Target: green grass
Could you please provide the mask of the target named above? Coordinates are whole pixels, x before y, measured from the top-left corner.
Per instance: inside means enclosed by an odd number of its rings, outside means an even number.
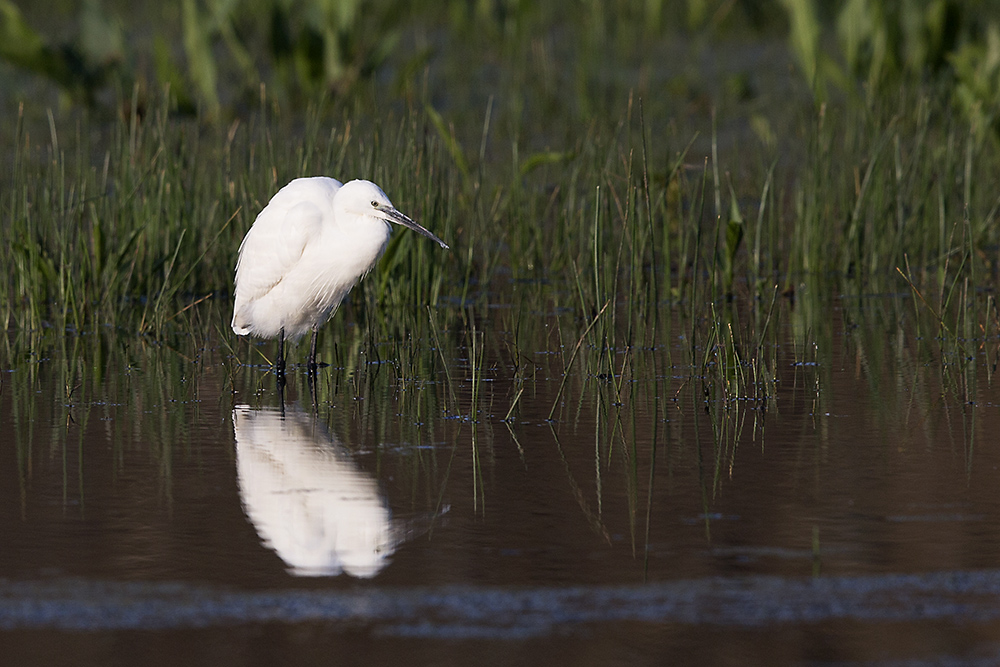
[[[373,178],[405,209],[453,245],[447,254],[409,234],[396,234],[377,270],[359,293],[380,309],[399,314],[422,305],[525,303],[536,312],[566,307],[576,314],[561,335],[563,364],[571,366],[578,350],[596,350],[584,367],[596,374],[614,364],[606,351],[654,346],[661,307],[681,309],[689,321],[691,342],[724,347],[729,385],[747,383],[740,367],[757,359],[777,286],[786,295],[913,291],[921,305],[914,314],[937,322],[927,330],[953,336],[996,328],[984,318],[982,292],[993,287],[999,198],[988,174],[999,173],[993,145],[977,143],[968,127],[919,92],[902,92],[894,106],[876,110],[849,108],[806,116],[797,130],[807,147],[800,161],[778,159],[774,166],[750,171],[713,138],[708,156],[670,152],[646,135],[634,107],[613,132],[589,134],[560,154],[569,156],[522,173],[486,161],[476,165],[476,178],[466,177],[426,111],[417,108],[366,124],[308,119],[302,136],[289,135],[287,120],[263,112],[223,130],[172,117],[165,103],[140,120],[114,123],[97,142],[87,117],[66,130],[54,119],[41,147],[19,124],[17,149],[1,200],[5,216],[0,260],[14,269],[4,276],[0,316],[8,328],[86,331],[108,326],[125,335],[164,336],[208,302],[229,299],[236,249],[255,214],[279,186],[296,175],[323,173]],[[424,317],[404,316],[375,322],[377,339],[399,339]],[[735,320],[724,326],[719,309],[733,310]],[[914,118],[902,114],[911,105],[921,110]]]
[[[267,364],[274,346],[238,340],[229,329],[233,267],[241,238],[270,196],[291,177],[316,174],[375,179],[401,208],[452,245],[448,253],[414,234],[396,233],[382,261],[320,336],[320,356],[337,367],[321,376],[315,400],[323,405],[352,406],[375,443],[405,415],[404,432],[415,442],[460,422],[471,438],[477,510],[486,497],[494,427],[517,434],[520,423],[592,424],[597,471],[619,459],[628,471],[634,542],[642,539],[642,497],[651,497],[654,480],[636,473],[664,441],[682,447],[668,423],[682,404],[705,416],[696,431],[706,505],[735,464],[740,443],[764,441],[766,417],[806,409],[820,432],[828,409],[834,345],[849,345],[874,396],[903,405],[903,393],[884,378],[899,374],[927,406],[941,393],[957,404],[971,402],[992,381],[1000,323],[995,300],[1000,162],[996,144],[937,84],[903,82],[863,100],[849,94],[817,104],[807,86],[793,80],[747,99],[683,72],[650,84],[624,26],[602,34],[585,18],[558,35],[535,30],[546,19],[529,13],[487,29],[480,49],[460,40],[455,55],[413,70],[406,81],[372,80],[302,110],[265,86],[261,98],[227,119],[184,116],[174,98],[149,93],[121,96],[121,116],[24,108],[1,170],[0,318],[8,332],[0,349],[0,366],[38,372],[36,360],[54,350],[69,362],[57,379],[72,399],[47,406],[65,421],[74,408],[137,392],[137,403],[162,406],[195,390],[208,365],[224,366],[229,389],[258,398],[271,379],[255,365]],[[183,442],[184,423],[163,423],[150,427],[158,442]],[[583,50],[597,45],[624,47],[607,67]],[[379,415],[356,406],[387,401],[403,406],[398,413]],[[468,75],[496,67],[496,84],[472,87]],[[18,422],[29,426],[38,407],[18,397]],[[660,56],[671,49],[653,33],[637,39]],[[782,405],[777,394],[794,390],[810,405]],[[289,392],[308,396],[297,375]]]

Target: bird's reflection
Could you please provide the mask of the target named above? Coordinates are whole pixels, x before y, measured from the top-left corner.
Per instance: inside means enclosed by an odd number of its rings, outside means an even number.
[[[374,478],[354,464],[349,452],[315,418],[300,410],[251,409],[247,406],[237,406],[233,412],[239,487],[245,511],[263,542],[275,551],[288,566],[291,573],[302,576],[336,575],[343,572],[356,577],[373,577],[385,566],[403,532],[394,527],[387,504]]]

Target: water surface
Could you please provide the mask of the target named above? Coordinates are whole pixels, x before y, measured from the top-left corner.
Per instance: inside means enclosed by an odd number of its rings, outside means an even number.
[[[442,356],[427,339],[418,345],[430,372],[416,378],[386,354],[348,367],[323,368],[313,394],[302,370],[294,368],[282,397],[266,367],[236,363],[226,345],[158,346],[148,342],[68,344],[50,332],[36,338],[32,354],[7,355],[0,394],[0,532],[0,650],[8,664],[366,664],[405,661],[448,664],[661,664],[672,661],[724,664],[991,664],[1000,659],[1000,509],[998,503],[997,411],[987,365],[977,360],[955,369],[946,349],[899,332],[862,334],[840,324],[845,303],[837,301],[831,335],[809,352],[787,324],[775,355],[776,394],[768,401],[716,401],[684,362],[683,326],[671,329],[655,349],[634,352],[638,369],[623,380],[574,371],[548,420],[562,378],[547,365],[521,385],[501,352],[502,321],[488,335],[481,367],[460,345]],[[538,340],[530,352],[536,362],[561,353]],[[523,391],[509,422],[503,421],[520,387]]]

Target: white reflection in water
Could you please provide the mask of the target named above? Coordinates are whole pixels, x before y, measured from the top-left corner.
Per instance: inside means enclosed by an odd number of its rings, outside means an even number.
[[[315,418],[300,410],[286,410],[284,417],[279,410],[237,406],[233,412],[239,487],[245,511],[263,542],[277,553],[295,575],[306,576],[338,575],[342,571],[356,577],[372,577],[384,567],[397,542],[387,504],[374,478],[356,465],[349,452]]]

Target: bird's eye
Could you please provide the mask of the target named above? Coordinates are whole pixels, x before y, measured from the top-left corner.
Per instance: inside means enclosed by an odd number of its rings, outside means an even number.
[[[378,208],[378,202],[374,200],[370,202],[373,208]]]

